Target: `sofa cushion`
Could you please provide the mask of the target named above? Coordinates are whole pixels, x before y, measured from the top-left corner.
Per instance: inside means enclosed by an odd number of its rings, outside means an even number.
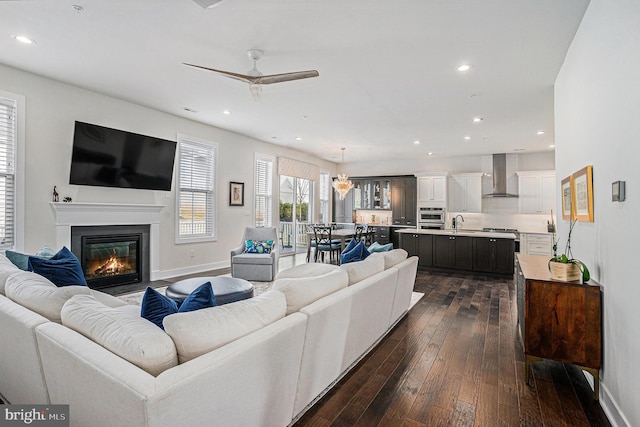
[[[198,287],[189,294],[179,306],[175,301],[162,294],[150,287],[147,287],[141,303],[140,315],[164,330],[162,321],[166,316],[180,312],[187,312],[216,306],[216,303],[212,288],[211,282],[208,281]]]
[[[384,268],[387,269],[403,261],[407,258],[408,254],[407,250],[401,249],[394,249],[387,252],[382,252],[384,259]]]
[[[83,271],[79,261],[73,253],[65,247],[64,247],[49,259],[31,256],[29,258],[29,269],[40,275],[45,277],[59,287],[75,285],[82,286],[87,286]]]
[[[135,314],[119,308],[108,307],[89,295],[77,295],[68,300],[62,308],[61,315],[63,325],[76,331],[110,351],[144,370],[150,374],[156,376],[165,370],[177,365],[178,361],[174,343],[168,335],[151,323]]]
[[[179,362],[183,363],[216,349],[226,344],[253,332],[284,317],[286,312],[286,300],[284,295],[277,291],[268,291],[261,295],[253,298],[205,309],[184,313],[177,313],[165,317],[164,322],[165,332],[170,335],[174,342],[177,350]]]
[[[385,252],[389,251],[393,249],[393,243],[390,243],[382,245],[376,241],[370,245],[368,249],[370,253],[379,252]]]
[[[52,321],[60,323],[60,312],[64,303],[74,295],[89,295],[92,291],[86,286],[75,286],[57,287],[46,278],[35,273],[26,271],[20,271],[10,276],[7,281],[5,286],[6,296],[15,302],[43,316]]]
[[[0,294],[5,296],[5,285],[8,278],[13,274],[22,271],[6,257],[0,253]]]
[[[8,250],[5,252],[6,256],[15,266],[24,271],[29,271],[28,262],[30,255],[14,251]],[[55,255],[55,252],[49,247],[45,245],[45,246],[33,255],[34,256],[41,258],[49,259]]]
[[[308,277],[284,278],[277,279],[271,288],[281,292],[285,295],[287,303],[287,315],[295,312],[321,298],[348,286],[348,275],[345,271],[338,268],[326,274]]]
[[[273,240],[247,240],[245,244],[245,252],[252,254],[268,254],[271,252],[274,242]]]
[[[348,273],[349,279],[349,285],[352,285],[365,279],[384,270],[385,262],[382,253],[374,253],[362,261],[345,264],[340,266],[340,268]]]
[[[304,263],[282,271],[277,275],[276,279],[287,278],[294,278],[305,277],[318,276],[323,275],[336,270],[340,268],[337,265],[321,263]]]
[[[243,253],[242,254],[236,255],[232,257],[232,263],[235,264],[253,264],[251,265],[260,264],[269,265],[273,264],[273,259],[271,254],[261,254],[257,253],[253,254]]]
[[[364,241],[360,241],[355,247],[348,252],[341,254],[340,258],[341,264],[346,264],[348,263],[361,261],[367,258],[370,254],[365,245]]]

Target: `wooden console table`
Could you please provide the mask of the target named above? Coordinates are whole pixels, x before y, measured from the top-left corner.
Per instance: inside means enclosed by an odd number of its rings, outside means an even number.
[[[602,345],[601,341],[602,329],[601,286],[590,282],[585,284],[557,281],[551,278],[548,268],[549,257],[541,256],[518,254],[516,282],[519,330],[524,347],[525,359],[525,382],[529,384],[530,364],[544,359],[548,359],[575,365],[591,374],[594,378],[594,399],[599,400],[599,371],[601,367]]]

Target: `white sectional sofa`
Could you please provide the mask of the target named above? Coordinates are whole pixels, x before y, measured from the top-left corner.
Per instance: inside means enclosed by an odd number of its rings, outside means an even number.
[[[6,402],[21,404],[70,404],[71,426],[285,426],[293,423],[318,399],[386,335],[408,310],[417,269],[417,259],[399,249],[383,254],[373,254],[365,260],[339,267],[319,264],[307,264],[284,271],[277,277],[272,290],[252,299],[192,312],[175,314],[164,318],[165,332],[139,316],[139,306],[125,306],[121,300],[81,287],[59,288],[34,273],[20,271],[0,255],[0,393]]]

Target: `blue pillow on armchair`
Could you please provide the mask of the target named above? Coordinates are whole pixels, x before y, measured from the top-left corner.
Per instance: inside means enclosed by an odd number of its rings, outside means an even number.
[[[360,241],[351,251],[341,254],[341,264],[345,264],[347,263],[361,261],[367,258],[370,254],[363,242],[364,241]]]
[[[79,261],[73,253],[65,247],[64,247],[49,259],[32,256],[29,257],[28,264],[30,270],[46,278],[59,287],[74,285],[87,286],[87,284]]]

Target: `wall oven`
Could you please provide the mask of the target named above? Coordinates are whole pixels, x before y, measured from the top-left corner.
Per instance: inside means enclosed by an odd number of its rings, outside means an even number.
[[[445,209],[440,207],[420,207],[418,210],[418,229],[444,229],[445,223]]]

